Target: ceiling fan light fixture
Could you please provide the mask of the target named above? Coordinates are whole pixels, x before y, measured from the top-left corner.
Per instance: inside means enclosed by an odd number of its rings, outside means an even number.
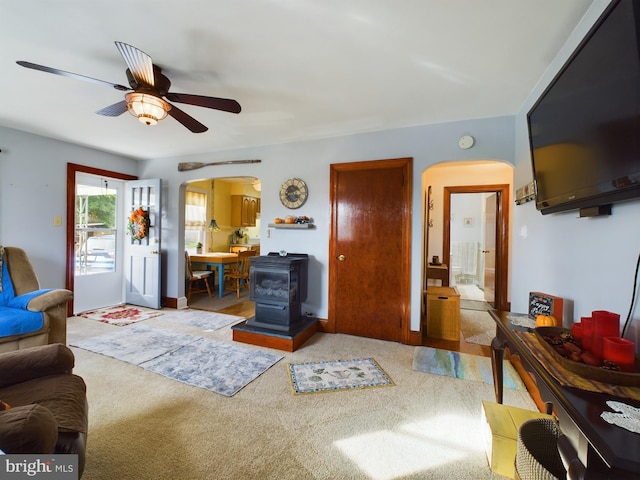
[[[161,120],[166,118],[171,107],[168,103],[161,98],[148,94],[134,92],[126,95],[127,107],[129,113],[137,118],[142,123],[149,125],[156,125]]]

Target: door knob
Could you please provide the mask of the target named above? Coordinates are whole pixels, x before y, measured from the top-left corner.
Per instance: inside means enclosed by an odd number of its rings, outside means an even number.
[[[345,261],[346,259],[346,257],[345,256],[341,254],[342,255],[340,255],[337,257],[339,261]]]
[[[159,251],[155,250],[150,253],[155,255],[159,253]]]
[[[487,254],[485,253],[490,253],[490,250],[482,250],[481,252]]]

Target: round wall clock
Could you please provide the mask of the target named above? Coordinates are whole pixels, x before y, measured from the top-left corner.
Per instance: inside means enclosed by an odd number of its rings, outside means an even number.
[[[306,184],[303,180],[296,178],[290,178],[283,183],[280,190],[280,200],[284,206],[290,209],[296,209],[302,206],[305,202],[308,196],[308,189]]]

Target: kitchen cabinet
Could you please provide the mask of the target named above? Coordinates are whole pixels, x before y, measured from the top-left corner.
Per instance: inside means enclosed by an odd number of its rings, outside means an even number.
[[[260,198],[244,195],[231,195],[231,225],[241,227],[251,227],[256,225],[256,221],[257,215],[260,211]]]

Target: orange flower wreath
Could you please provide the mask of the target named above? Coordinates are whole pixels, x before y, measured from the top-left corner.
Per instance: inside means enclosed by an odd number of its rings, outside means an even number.
[[[129,222],[128,227],[132,237],[135,240],[140,240],[146,237],[148,234],[149,222],[150,224],[148,211],[144,210],[142,206],[132,212],[129,218]]]

